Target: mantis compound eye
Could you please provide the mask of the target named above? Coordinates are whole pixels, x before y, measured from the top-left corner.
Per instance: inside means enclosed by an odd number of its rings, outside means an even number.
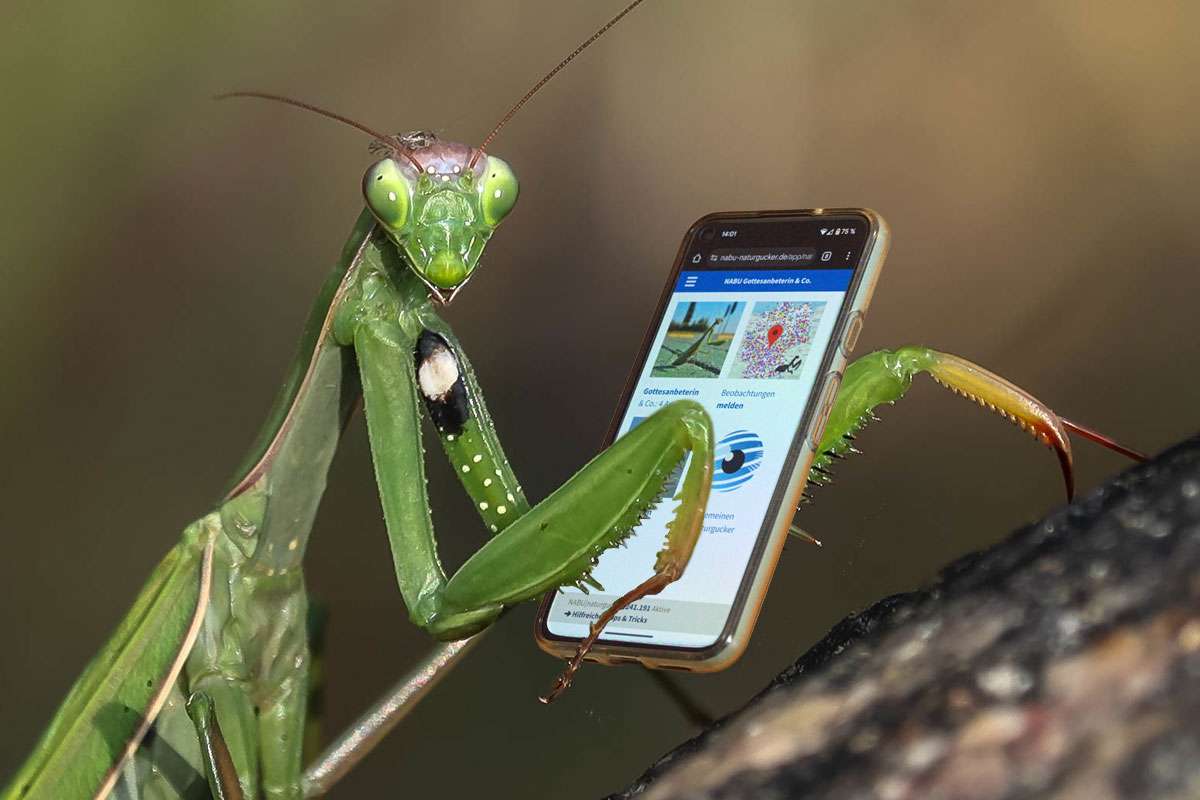
[[[490,226],[496,226],[511,210],[517,200],[518,192],[518,181],[507,163],[494,156],[488,156],[483,175],[478,184],[483,221]]]
[[[392,158],[385,158],[371,166],[367,171],[363,180],[363,193],[368,207],[380,223],[392,233],[399,233],[406,225],[409,219],[411,203],[411,189],[408,181],[401,171],[399,166]]]

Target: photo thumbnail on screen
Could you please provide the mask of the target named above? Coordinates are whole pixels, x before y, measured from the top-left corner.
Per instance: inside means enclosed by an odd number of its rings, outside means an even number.
[[[655,358],[650,377],[719,378],[728,357],[733,338],[746,304],[742,302],[711,302],[679,301],[672,314],[665,337]]]

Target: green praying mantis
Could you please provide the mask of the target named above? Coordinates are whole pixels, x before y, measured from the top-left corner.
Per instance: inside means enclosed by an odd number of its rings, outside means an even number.
[[[667,407],[606,450],[536,506],[528,502],[501,446],[464,348],[439,314],[476,273],[486,242],[517,201],[518,181],[506,163],[487,151],[496,133],[549,76],[510,110],[480,146],[445,142],[423,132],[391,137],[311,106],[367,132],[381,155],[362,180],[367,206],[316,301],[278,402],[218,506],[192,524],[158,566],[116,632],[74,686],[32,754],[4,790],[2,798],[299,797],[312,789],[303,782],[302,741],[311,661],[304,622],[307,606],[302,567],[307,540],[341,430],[362,397],[398,585],[413,622],[441,640],[459,641],[491,625],[506,608],[566,584],[582,582],[598,554],[622,541],[642,513],[659,500],[664,479],[690,454],[669,535],[649,577],[602,616],[555,688],[565,688],[605,621],[623,605],[663,588],[680,576],[699,537],[712,469],[712,425],[702,407],[682,401]],[[998,411],[1056,450],[1071,493],[1070,430],[1097,436],[1060,418],[1025,391],[963,359],[917,346],[862,357],[848,368],[825,432],[812,479],[819,484],[877,405],[901,398],[919,372]],[[429,512],[419,423],[422,407],[433,421],[443,449],[492,538],[452,576],[441,568]]]
[[[715,330],[723,324],[724,319],[719,317],[696,337],[669,365],[675,367],[680,366],[688,362],[700,349],[704,345],[711,339]]]

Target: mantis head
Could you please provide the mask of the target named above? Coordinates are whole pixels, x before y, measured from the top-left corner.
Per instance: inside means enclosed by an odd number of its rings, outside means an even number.
[[[488,238],[517,202],[518,182],[507,162],[466,145],[440,141],[431,133],[415,132],[384,140],[385,157],[373,164],[362,179],[366,204],[386,233],[403,253],[410,268],[427,285],[436,298],[446,303],[473,274]]]
[[[545,75],[505,114],[478,147],[440,141],[432,132],[416,131],[395,136],[383,134],[351,118],[293,98],[260,91],[238,91],[221,94],[215,98],[252,97],[283,103],[341,122],[374,137],[372,151],[383,156],[370,167],[362,180],[366,205],[386,233],[404,255],[409,267],[426,284],[435,300],[447,304],[473,274],[489,237],[517,201],[518,182],[508,163],[485,152],[499,131],[548,81],[644,0],[634,0]]]

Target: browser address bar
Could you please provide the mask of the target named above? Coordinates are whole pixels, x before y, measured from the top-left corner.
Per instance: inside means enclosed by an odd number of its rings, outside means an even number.
[[[711,251],[707,262],[711,265],[752,265],[775,264],[790,266],[818,263],[817,249],[812,247],[766,247],[762,248],[721,248]]]

